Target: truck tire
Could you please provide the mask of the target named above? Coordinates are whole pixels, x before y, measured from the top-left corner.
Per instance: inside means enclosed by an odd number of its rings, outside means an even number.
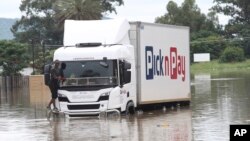
[[[131,115],[135,114],[135,107],[133,102],[131,101],[130,100],[127,104],[125,113],[127,114],[125,115]]]

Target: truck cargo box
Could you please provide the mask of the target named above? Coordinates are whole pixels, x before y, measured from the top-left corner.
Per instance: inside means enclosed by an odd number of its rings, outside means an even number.
[[[145,23],[141,22],[130,22],[131,27],[129,32],[130,40],[131,44],[135,47],[136,68],[137,82],[137,100],[138,104],[147,104],[167,102],[178,101],[190,101],[191,96],[190,93],[190,78],[189,35],[189,27],[158,24]]]

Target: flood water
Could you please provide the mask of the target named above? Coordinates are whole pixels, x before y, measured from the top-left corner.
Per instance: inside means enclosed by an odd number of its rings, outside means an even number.
[[[216,141],[229,140],[229,124],[250,124],[250,109],[249,111],[250,103],[250,70],[238,72],[228,72],[213,74],[214,75],[207,74],[193,75],[192,98],[192,104],[191,108],[192,114],[192,132],[194,140],[201,140]]]
[[[115,114],[110,115],[106,118],[105,116],[73,119],[66,118],[62,115],[50,115],[45,108],[47,104],[49,95],[39,92],[30,94],[26,82],[14,87],[7,86],[3,86],[3,81],[0,80],[0,140],[17,141],[21,140],[25,141],[29,140],[46,141],[56,140],[63,141],[75,140],[76,141],[107,141],[112,140],[117,141],[160,141],[164,140],[169,141],[186,141],[193,140],[218,141],[229,140],[229,124],[250,124],[250,111],[248,107],[250,107],[250,74],[247,70],[241,72],[227,72],[212,74],[198,74],[192,75],[192,98],[190,106],[178,106],[174,105],[166,108],[166,110],[159,109],[157,110],[143,111],[139,110],[134,116],[119,116]]]

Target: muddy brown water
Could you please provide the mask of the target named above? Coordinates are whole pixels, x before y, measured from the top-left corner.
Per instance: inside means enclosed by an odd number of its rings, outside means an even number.
[[[17,141],[25,141],[29,140],[44,141],[49,141],[53,140],[66,141],[72,140],[79,141],[87,140],[92,141],[100,140],[101,141],[107,141],[111,140],[118,141],[160,141],[164,140],[169,141],[186,141],[193,140],[216,141],[229,140],[229,124],[250,124],[250,74],[247,70],[240,72],[228,72],[213,74],[198,74],[192,75],[192,98],[190,106],[177,106],[169,107],[165,110],[161,109],[156,110],[144,111],[138,110],[134,116],[119,116],[113,113],[107,117],[103,116],[99,118],[95,117],[69,119],[61,115],[51,115],[48,120],[48,113],[45,107],[48,101],[48,94],[43,94],[39,93],[29,94],[29,90],[27,86],[5,87],[1,81],[0,94],[0,140]]]

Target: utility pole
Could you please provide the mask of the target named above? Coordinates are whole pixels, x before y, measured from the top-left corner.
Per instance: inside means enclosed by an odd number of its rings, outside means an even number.
[[[45,43],[43,39],[41,42],[41,43],[43,51],[43,68],[45,65]]]
[[[33,62],[32,66],[33,70],[33,75],[35,73],[34,68],[34,64],[35,66],[34,61],[34,40],[32,38],[31,42],[32,48],[32,58]]]

